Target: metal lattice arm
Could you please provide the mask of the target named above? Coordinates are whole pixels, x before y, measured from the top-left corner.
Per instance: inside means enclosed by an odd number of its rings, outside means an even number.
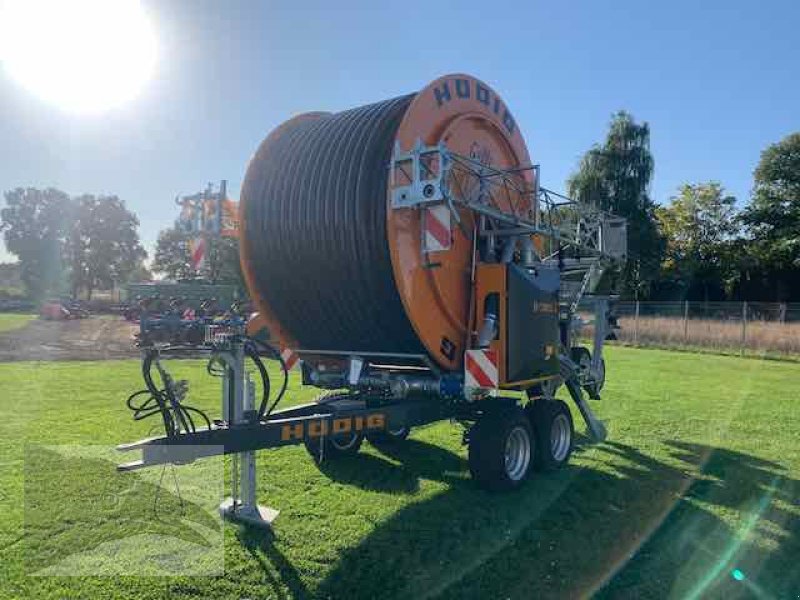
[[[445,145],[426,146],[419,140],[410,152],[403,153],[397,145],[391,160],[392,208],[406,208],[448,203],[455,219],[459,222],[457,207],[464,207],[483,217],[479,235],[500,238],[524,235],[537,235],[552,242],[540,260],[551,258],[558,252],[570,249],[579,258],[623,260],[626,253],[626,233],[625,220],[547,189],[539,187],[540,171],[538,165],[526,165],[504,169],[485,164],[476,158],[458,154],[449,150]],[[525,200],[515,203],[514,198]]]

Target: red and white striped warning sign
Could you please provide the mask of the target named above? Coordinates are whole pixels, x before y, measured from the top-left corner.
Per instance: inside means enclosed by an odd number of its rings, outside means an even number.
[[[191,265],[193,270],[198,271],[202,270],[205,264],[205,253],[206,243],[204,237],[196,237],[191,244]]]
[[[424,208],[422,217],[423,227],[423,250],[426,252],[432,252],[449,250],[452,244],[451,225],[451,216],[449,208],[445,203],[433,206]]]
[[[499,383],[498,360],[498,355],[495,350],[483,349],[477,350],[467,350],[465,354],[465,387],[470,388],[497,388]]]
[[[281,352],[281,357],[286,367],[286,371],[290,371],[299,364],[299,355],[289,348],[284,347]]]

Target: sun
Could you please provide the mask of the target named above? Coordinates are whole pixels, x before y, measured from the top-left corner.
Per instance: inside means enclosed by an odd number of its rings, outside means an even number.
[[[156,44],[154,32],[138,0],[0,0],[0,59],[6,72],[22,86],[47,102],[72,113],[96,113],[119,107],[135,97],[154,70],[156,59]]]

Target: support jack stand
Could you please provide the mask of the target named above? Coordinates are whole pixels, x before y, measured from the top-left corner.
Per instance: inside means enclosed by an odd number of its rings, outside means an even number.
[[[278,510],[258,504],[256,498],[256,467],[254,450],[233,454],[231,458],[232,469],[231,474],[232,495],[221,503],[219,509],[222,518],[247,525],[271,530],[272,524],[279,514]],[[231,352],[222,353],[220,357],[226,365],[223,386],[222,414],[229,423],[241,424],[254,414],[255,390],[254,384],[244,370],[244,352],[241,344],[235,344]]]
[[[235,454],[232,458],[232,484],[234,488],[233,495],[222,502],[219,508],[221,518],[250,526],[272,530],[272,524],[279,514],[277,509],[257,504],[255,490],[255,452],[245,452],[240,456]],[[235,481],[238,475],[239,481],[239,488],[241,492],[237,491]]]
[[[238,504],[234,504],[232,498],[228,498],[221,504],[219,509],[222,517],[227,520],[234,522],[238,522],[249,526],[272,530],[272,523],[277,518],[279,511],[275,509],[258,505],[252,506]]]

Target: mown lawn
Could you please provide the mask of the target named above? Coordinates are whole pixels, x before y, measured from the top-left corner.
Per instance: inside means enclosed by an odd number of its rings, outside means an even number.
[[[6,332],[21,328],[28,323],[28,322],[36,317],[36,315],[12,313],[0,313],[0,333]]]
[[[174,494],[162,493],[158,515],[152,513],[158,472],[136,480],[137,474],[115,474],[108,464],[77,459],[38,445],[115,444],[145,436],[152,423],[133,422],[123,400],[140,386],[137,362],[0,364],[0,598],[354,598],[483,597],[488,598],[597,597],[610,598],[717,597],[791,598],[800,594],[800,439],[798,432],[800,364],[618,347],[607,351],[609,378],[603,401],[594,404],[610,428],[609,442],[591,446],[583,438],[570,467],[558,473],[535,476],[521,492],[501,496],[480,491],[469,480],[459,426],[445,423],[418,430],[402,447],[385,454],[365,443],[359,456],[318,471],[301,446],[258,453],[260,499],[281,510],[274,537],[245,532],[224,524],[224,574],[215,576],[35,577],[29,575],[100,542],[133,535],[159,521],[162,533],[191,541],[193,534],[173,518],[180,510]],[[217,409],[217,385],[196,366],[190,377],[196,404]],[[182,490],[189,507],[186,518],[196,524],[210,519],[198,512],[203,490]],[[122,559],[111,556],[95,565],[100,572],[112,572]],[[142,483],[131,494],[130,480]]]

